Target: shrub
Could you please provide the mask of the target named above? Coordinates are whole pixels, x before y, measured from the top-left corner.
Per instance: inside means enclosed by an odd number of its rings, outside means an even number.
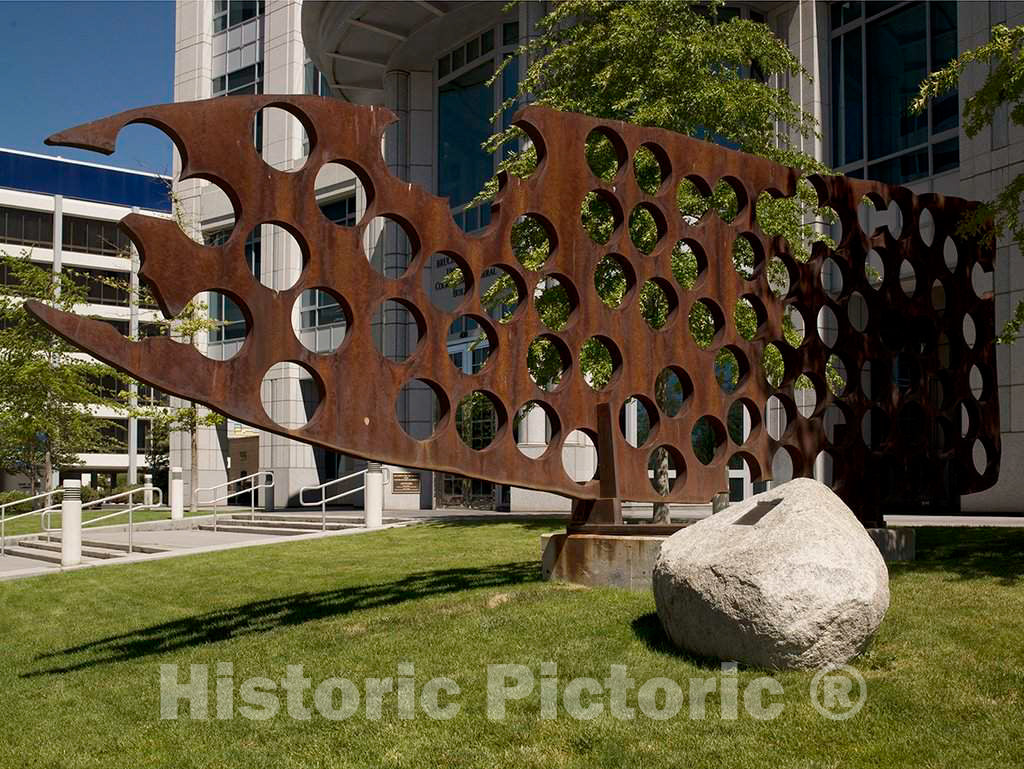
[[[28,502],[5,508],[5,516],[9,516],[27,512],[42,506],[40,503],[45,502],[45,500],[35,500],[35,502]],[[30,497],[31,495],[25,492],[14,490],[8,491],[0,492],[0,505],[12,502]]]

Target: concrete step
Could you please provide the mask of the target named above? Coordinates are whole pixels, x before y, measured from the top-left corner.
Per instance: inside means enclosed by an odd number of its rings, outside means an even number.
[[[200,524],[197,528],[203,531],[214,531],[249,534],[255,534],[267,536],[291,536],[302,535],[312,533],[307,529],[276,527],[263,527],[256,525],[243,525],[237,522],[225,521],[217,524],[216,530],[212,524]]]
[[[62,546],[59,542],[47,542],[44,540],[20,540],[19,546],[58,554],[57,558],[59,563]],[[120,551],[88,546],[83,542],[81,550],[83,557],[87,557],[99,559],[108,559],[113,558],[122,557],[126,554]]]
[[[119,551],[128,552],[129,548],[127,542],[108,542],[90,539],[82,539],[83,546],[93,547]],[[154,554],[159,553],[170,552],[169,548],[160,547],[146,544],[146,545],[135,543],[132,548],[134,553]],[[61,535],[52,535],[51,539],[56,542],[61,542]]]
[[[305,522],[320,524],[321,518],[320,514],[256,513],[255,521]],[[365,522],[365,515],[341,515],[329,513],[326,518],[328,524],[344,524],[350,526],[362,527]],[[387,524],[399,522],[406,519],[388,516],[383,518],[383,523]],[[240,521],[248,521],[250,517],[248,514],[233,514],[231,518]]]
[[[61,564],[61,555],[58,553],[55,554],[47,551],[24,547],[20,545],[14,545],[8,544],[5,549],[5,555],[35,560],[57,565]]]
[[[276,518],[264,518],[258,517],[252,520],[247,516],[233,516],[227,522],[231,525],[240,524],[250,526],[256,526],[270,528],[283,528],[302,529],[310,531],[318,531],[322,529],[322,524],[319,520]],[[337,521],[328,519],[325,526],[326,530],[337,530],[353,528],[358,528],[359,524]]]

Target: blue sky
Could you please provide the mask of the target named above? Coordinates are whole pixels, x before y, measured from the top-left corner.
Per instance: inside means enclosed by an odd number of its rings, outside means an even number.
[[[157,129],[136,125],[123,132],[114,155],[108,156],[66,148],[46,147],[42,140],[53,132],[134,107],[172,101],[174,41],[174,3],[169,1],[123,2],[0,2],[0,104],[4,105],[4,117],[0,124],[0,146],[156,172],[170,172],[170,143]]]

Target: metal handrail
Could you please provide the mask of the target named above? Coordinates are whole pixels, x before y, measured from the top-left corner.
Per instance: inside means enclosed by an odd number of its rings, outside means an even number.
[[[128,550],[129,554],[133,553],[133,542],[134,526],[133,515],[136,510],[153,509],[163,506],[163,499],[162,488],[150,485],[140,487],[86,503],[81,504],[82,510],[124,497],[128,496],[128,508],[112,512],[105,515],[82,522],[82,528],[113,517],[127,513],[129,518],[128,523]],[[139,505],[134,505],[134,495],[141,492],[143,495],[157,491],[158,500],[155,504],[152,500],[148,503],[144,501]]]
[[[274,470],[261,470],[254,473],[209,487],[202,487],[195,489],[194,496],[197,507],[200,503],[199,498],[200,492],[207,492],[230,488],[233,485],[248,480],[250,485],[211,500],[207,504],[215,506],[219,503],[246,493],[250,493],[250,521],[254,520],[256,491],[262,489],[269,489],[274,487],[276,482]],[[213,523],[214,531],[217,531],[219,514],[215,508],[213,516]],[[256,478],[269,478],[269,483],[264,482],[256,483]]]
[[[53,510],[60,508],[59,504],[49,504],[41,508],[21,513],[11,516],[6,515],[7,508],[44,498],[51,498],[55,495],[63,494],[64,489],[59,487],[50,491],[29,497],[0,504],[0,555],[5,555],[6,547],[6,535],[5,530],[6,522],[32,515],[40,515],[40,526],[42,526],[42,517]]]
[[[133,553],[133,513],[137,510],[158,508],[163,506],[163,496],[161,488],[150,485],[146,485],[81,504],[83,510],[126,497],[128,498],[128,507],[81,523],[82,528],[110,518],[127,513],[129,517],[128,528],[128,552]],[[42,508],[6,518],[6,520],[13,520],[30,515],[40,515],[40,530],[47,535],[47,541],[50,541],[50,533],[60,529],[52,526],[52,512],[62,509],[60,504],[52,504]],[[141,493],[143,495],[157,491],[158,502],[135,504],[134,496]],[[6,517],[0,516],[0,555],[5,555],[6,546],[4,525]],[[60,487],[49,493],[17,501],[17,504],[64,492],[64,488]],[[0,513],[3,508],[9,507],[12,503],[0,504]]]
[[[318,485],[305,486],[300,489],[299,498],[300,505],[304,507],[314,507],[318,505],[321,507],[321,524],[322,530],[326,530],[326,504],[361,491],[365,491],[366,486],[365,479],[368,470],[364,469],[340,478],[333,479]],[[327,487],[356,477],[361,475],[365,477],[363,485],[340,493],[331,497],[326,496]],[[306,491],[321,491],[321,499],[308,502],[303,498]],[[382,468],[382,472],[385,479],[385,484],[390,482],[390,468]]]

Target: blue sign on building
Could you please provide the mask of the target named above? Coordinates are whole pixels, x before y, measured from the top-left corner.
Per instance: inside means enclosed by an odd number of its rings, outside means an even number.
[[[0,187],[16,189],[123,206],[135,206],[151,210],[170,212],[169,179],[155,174],[110,168],[84,163],[0,149]]]

